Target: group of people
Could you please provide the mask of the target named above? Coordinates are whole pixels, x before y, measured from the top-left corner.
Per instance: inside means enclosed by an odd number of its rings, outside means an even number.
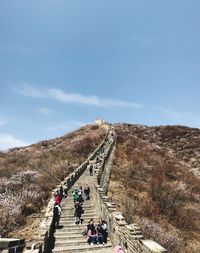
[[[60,203],[62,199],[64,196],[64,191],[62,185],[61,185],[59,190],[57,190],[54,194],[54,202],[53,217],[55,227],[58,227],[59,225],[60,218],[61,214],[61,208]]]
[[[98,224],[96,225],[95,226],[94,221],[92,218],[88,223],[85,233],[87,236],[87,241],[89,245],[99,244],[103,244],[107,243],[108,231],[108,226],[106,221],[101,219],[100,219]]]
[[[103,161],[106,156],[107,155],[103,152],[105,151],[103,147],[101,150],[97,152],[97,156],[94,164],[90,164],[89,166],[89,170],[90,176],[92,176],[97,172],[101,165]]]
[[[83,202],[90,199],[90,189],[88,185],[83,189],[81,186],[79,189],[75,188],[72,192],[72,195],[74,203],[75,213],[74,211],[75,223],[77,225],[82,224],[82,220],[83,221],[81,217],[84,212],[83,207]]]

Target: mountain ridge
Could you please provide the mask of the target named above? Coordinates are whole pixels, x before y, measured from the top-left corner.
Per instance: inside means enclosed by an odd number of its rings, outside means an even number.
[[[200,239],[199,226],[200,214],[199,210],[200,188],[199,174],[200,168],[200,129],[177,125],[157,126],[147,126],[135,124],[120,123],[112,125],[117,135],[116,148],[111,171],[108,194],[124,215],[128,222],[137,222],[141,227],[144,235],[157,241],[171,252],[200,252]],[[35,176],[37,184],[42,185],[42,191],[48,193],[56,183],[74,170],[100,142],[105,137],[106,129],[101,125],[88,125],[67,135],[53,139],[41,141],[26,147],[11,149],[8,153],[0,153],[0,194],[5,193],[2,189],[9,188],[8,179],[15,183],[12,187],[24,190],[17,182],[21,180],[25,186],[28,182],[34,191],[36,184],[32,181],[33,172],[28,172],[29,166],[43,176],[49,183],[48,188],[37,174]],[[42,196],[36,191],[39,196],[35,204],[28,200],[21,213],[26,216],[21,218],[19,210],[15,214],[17,218],[9,231],[14,230],[8,235],[30,237],[31,230],[27,230],[27,225],[31,226],[37,213],[38,222],[41,215],[37,202],[48,198],[48,194]],[[7,194],[12,201],[17,196]],[[33,215],[32,219],[28,220]]]

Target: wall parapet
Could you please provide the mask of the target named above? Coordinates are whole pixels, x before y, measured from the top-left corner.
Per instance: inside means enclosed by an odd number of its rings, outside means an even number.
[[[122,247],[125,253],[158,253],[167,252],[167,250],[157,243],[151,240],[146,240],[142,234],[139,225],[135,223],[128,224],[120,211],[119,213],[117,210],[116,204],[111,202],[108,196],[107,197],[108,178],[110,178],[110,171],[108,158],[112,151],[116,141],[116,133],[112,129],[112,137],[115,137],[110,139],[110,146],[106,156],[98,173],[94,177],[94,183],[95,195],[94,200],[95,198],[97,206],[100,214],[103,219],[107,221],[110,233],[109,234],[110,239],[114,246],[115,245],[120,244]],[[98,177],[101,173],[101,179],[98,183]]]

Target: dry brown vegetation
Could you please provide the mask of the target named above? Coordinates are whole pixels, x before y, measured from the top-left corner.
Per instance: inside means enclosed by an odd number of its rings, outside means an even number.
[[[5,152],[0,152],[0,232],[1,236],[8,236],[8,233],[20,226],[26,225],[28,216],[40,211],[44,205],[46,203],[50,193],[56,185],[68,175],[87,158],[90,153],[96,148],[103,139],[105,135],[105,130],[102,128],[95,125],[88,125],[76,131],[58,138],[46,141],[42,141],[33,145],[21,148],[15,148]]]
[[[117,133],[117,145],[114,164],[112,171],[109,194],[114,201],[118,205],[128,222],[136,222],[140,224],[144,235],[149,238],[153,239],[165,247],[171,252],[200,252],[200,181],[198,168],[200,168],[200,130],[179,126],[153,127],[146,127],[144,126],[123,124],[114,126]]]

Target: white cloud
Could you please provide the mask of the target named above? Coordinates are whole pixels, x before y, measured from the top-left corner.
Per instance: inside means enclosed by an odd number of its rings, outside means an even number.
[[[47,108],[40,108],[39,111],[42,115],[47,116],[53,112],[49,109]]]
[[[0,120],[0,127],[5,125],[6,123],[6,121],[2,120]]]
[[[67,93],[62,90],[53,88],[44,90],[39,89],[25,83],[22,83],[20,90],[18,87],[17,92],[25,96],[39,98],[48,98],[64,103],[74,103],[78,104],[94,106],[101,107],[124,107],[141,108],[142,106],[141,104],[129,102],[122,100],[110,98],[101,98],[97,96],[93,95],[87,96],[77,93]]]
[[[64,131],[66,132],[74,130],[81,127],[82,126],[89,124],[86,122],[84,122],[72,120],[70,121],[66,121],[60,122],[54,125],[55,126],[50,126],[45,128],[45,131],[56,132]]]
[[[16,138],[9,134],[5,133],[0,133],[0,150],[6,150],[10,148],[16,147],[20,147],[30,145],[22,140]]]
[[[122,100],[106,98],[100,98],[96,96],[93,95],[89,96],[85,96],[80,94],[74,93],[66,93],[63,91],[59,89],[49,89],[48,91],[49,97],[50,97],[61,102],[68,103],[77,103],[85,105],[89,105],[101,107],[110,107],[115,106],[124,107],[128,106],[137,108],[141,107],[141,105],[134,103],[127,102]]]
[[[21,87],[15,88],[15,91],[24,96],[28,97],[32,97],[39,98],[46,97],[45,93],[41,91],[41,90],[34,87],[24,82],[22,82],[20,86]]]

